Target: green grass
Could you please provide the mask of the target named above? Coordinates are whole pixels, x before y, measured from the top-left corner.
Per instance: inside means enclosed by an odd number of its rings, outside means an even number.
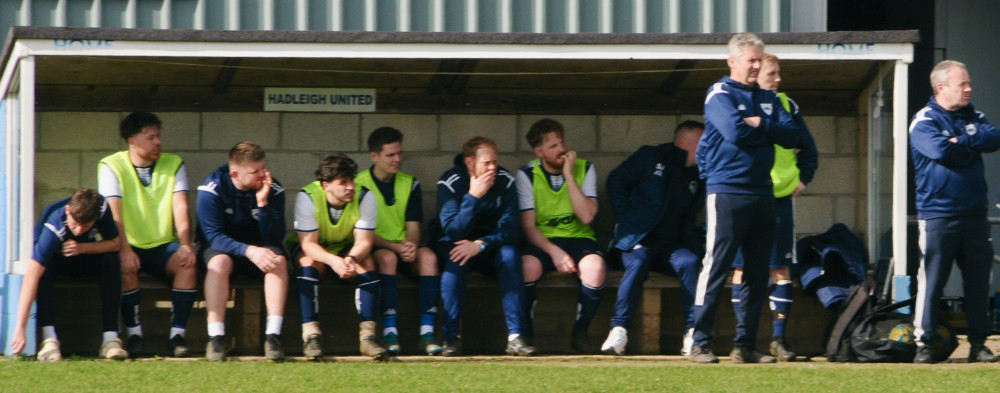
[[[232,391],[374,391],[395,392],[412,391],[533,392],[583,392],[596,391],[619,392],[650,391],[668,392],[707,391],[813,392],[870,391],[889,392],[912,391],[997,391],[1000,387],[1000,364],[942,364],[936,365],[884,364],[872,365],[811,362],[771,365],[732,365],[726,361],[716,365],[696,365],[678,358],[653,360],[621,358],[538,358],[530,360],[506,360],[499,358],[487,360],[446,361],[404,361],[388,363],[341,362],[271,364],[262,362],[148,361],[116,362],[77,359],[51,364],[14,360],[0,361],[0,392],[38,391],[119,391],[126,392],[169,391],[178,393]]]

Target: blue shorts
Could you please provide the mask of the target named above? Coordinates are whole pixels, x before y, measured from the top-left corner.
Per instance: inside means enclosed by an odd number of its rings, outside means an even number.
[[[399,254],[394,252],[397,255],[398,261],[396,269],[398,275],[403,275],[415,280],[419,280],[420,276],[415,263],[405,262]],[[387,248],[379,247],[373,245],[371,255],[374,257],[375,252],[379,250],[388,250]],[[430,248],[426,245],[418,245],[418,250],[425,247]],[[376,263],[376,270],[377,268],[377,261]]]
[[[170,259],[178,250],[180,246],[179,242],[171,242],[147,249],[133,247],[133,250],[137,255],[140,261],[140,271],[165,280],[169,280],[169,276],[167,272],[167,266]]]
[[[578,267],[581,260],[588,255],[597,255],[603,257],[603,254],[595,241],[588,238],[550,238],[549,240],[568,254]],[[521,251],[522,256],[528,255],[536,257],[541,263],[544,273],[552,272],[557,270],[549,254],[529,242],[525,242]]]
[[[250,259],[242,255],[227,254],[209,247],[205,247],[201,253],[202,259],[202,263],[206,265],[215,256],[224,254],[230,256],[233,261],[232,271],[230,276],[243,275],[253,278],[258,278],[263,279],[265,275]],[[263,246],[266,248],[279,255],[286,256],[284,248],[272,246]]]

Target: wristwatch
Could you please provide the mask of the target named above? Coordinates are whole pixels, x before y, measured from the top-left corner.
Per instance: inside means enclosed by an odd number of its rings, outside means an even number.
[[[478,243],[480,251],[482,251],[486,249],[487,248],[487,244],[484,240],[480,239],[475,241],[477,243]]]

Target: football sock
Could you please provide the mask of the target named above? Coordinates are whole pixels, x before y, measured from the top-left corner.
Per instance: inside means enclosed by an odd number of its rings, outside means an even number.
[[[304,323],[318,321],[318,292],[319,272],[315,267],[308,266],[301,268],[300,273],[301,275],[297,277],[297,283],[302,321]]]
[[[576,319],[573,326],[573,331],[586,331],[597,312],[604,289],[604,285],[598,288],[592,287],[581,282],[580,289],[578,293],[577,310]]]
[[[780,280],[773,287],[770,297],[770,305],[772,313],[773,325],[773,337],[784,337],[787,321],[792,303],[792,299],[793,285],[791,281],[787,280]]]
[[[418,304],[420,315],[420,334],[434,333],[434,326],[436,321],[438,300],[440,291],[440,276],[420,276],[419,280],[418,297]]]
[[[358,276],[359,283],[357,286],[355,297],[356,305],[360,318],[360,322],[371,321],[375,321],[377,314],[377,310],[378,304],[377,299],[380,288],[380,282],[375,272],[367,272]]]
[[[397,319],[398,292],[396,275],[379,274],[381,285],[381,295],[382,293],[380,308],[382,318],[383,334],[398,334],[396,327]]]

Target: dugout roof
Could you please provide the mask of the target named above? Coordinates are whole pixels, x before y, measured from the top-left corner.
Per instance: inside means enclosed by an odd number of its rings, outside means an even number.
[[[264,87],[306,87],[375,88],[378,113],[563,114],[700,114],[706,88],[727,72],[725,60],[729,33],[611,34],[412,32],[235,31],[30,27],[13,27],[2,51],[3,134],[4,186],[0,196],[0,219],[3,227],[0,251],[7,263],[16,262],[12,255],[30,256],[31,231],[16,231],[33,225],[35,112],[47,111],[262,111]],[[907,65],[913,61],[913,44],[920,39],[916,30],[900,31],[795,33],[759,33],[769,51],[782,58],[783,89],[816,115],[856,115],[866,111],[863,93],[890,72],[895,76],[890,89],[895,140],[893,184],[893,227],[906,228],[906,141]],[[906,261],[905,231],[895,231],[893,246],[897,260]]]

